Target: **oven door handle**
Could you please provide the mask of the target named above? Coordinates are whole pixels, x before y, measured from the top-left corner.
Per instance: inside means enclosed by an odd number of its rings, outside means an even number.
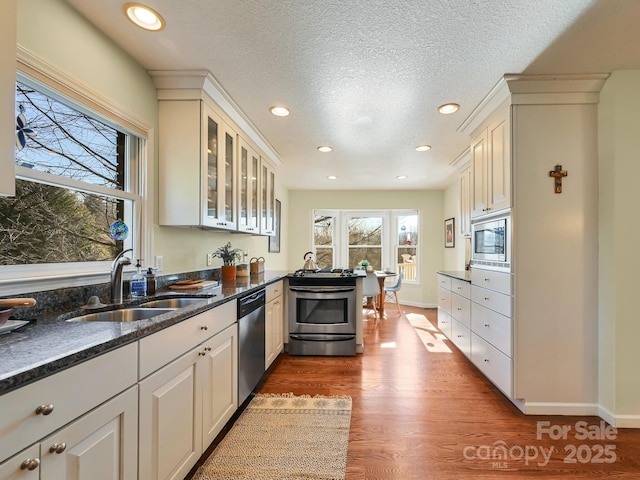
[[[302,287],[294,287],[290,286],[289,289],[292,291],[310,293],[331,293],[350,292],[355,291],[355,287],[334,287],[324,288]]]
[[[306,334],[302,335],[290,334],[290,339],[296,340],[309,341],[320,341],[324,342],[329,341],[348,341],[354,339],[356,335],[352,334],[343,335],[337,334],[328,335],[316,334]]]

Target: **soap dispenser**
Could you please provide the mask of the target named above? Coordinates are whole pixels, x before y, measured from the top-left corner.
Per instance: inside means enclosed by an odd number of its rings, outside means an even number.
[[[137,269],[136,273],[132,276],[130,284],[131,288],[131,297],[142,297],[146,296],[147,284],[146,277],[142,272],[141,259],[137,259],[136,269]]]
[[[147,295],[155,295],[156,289],[156,280],[154,272],[152,267],[148,267],[148,269],[146,275],[146,285]]]

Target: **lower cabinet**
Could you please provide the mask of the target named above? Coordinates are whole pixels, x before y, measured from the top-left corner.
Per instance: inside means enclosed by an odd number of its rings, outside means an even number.
[[[0,465],[0,479],[24,479],[57,480],[61,479],[94,480],[133,480],[137,478],[138,389],[134,386],[36,444],[17,454]]]
[[[237,324],[235,323],[141,381],[139,395],[140,416],[139,423],[139,479],[159,480],[170,479],[183,479],[235,411],[237,407]]]
[[[267,369],[284,349],[284,322],[283,299],[283,281],[266,286],[265,326],[265,365]]]

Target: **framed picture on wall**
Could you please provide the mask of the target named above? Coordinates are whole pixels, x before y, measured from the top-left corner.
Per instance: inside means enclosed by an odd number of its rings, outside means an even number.
[[[281,202],[276,199],[275,202],[275,235],[269,237],[268,251],[271,253],[280,253],[281,226]]]
[[[454,217],[449,219],[445,220],[444,224],[445,242],[445,248],[455,248],[455,221]]]

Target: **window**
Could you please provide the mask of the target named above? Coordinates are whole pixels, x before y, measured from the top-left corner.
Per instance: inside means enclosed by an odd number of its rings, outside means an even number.
[[[319,268],[333,268],[334,264],[334,240],[336,220],[332,213],[314,212],[313,233],[316,262]]]
[[[365,259],[376,270],[404,271],[404,282],[419,283],[419,212],[414,210],[357,211],[337,210],[314,210],[313,215],[313,246],[319,268],[355,268]]]
[[[382,250],[383,218],[380,216],[372,216],[358,215],[360,216],[347,217],[348,249],[348,266],[353,267],[360,264],[365,261],[375,270],[382,270]]]
[[[138,185],[140,161],[144,140],[113,122],[94,113],[83,106],[20,74],[16,87],[17,126],[16,147],[16,196],[0,198],[0,240],[3,246],[0,256],[0,270],[16,278],[28,277],[36,266],[39,274],[73,274],[96,270],[96,262],[110,261],[124,248],[134,247],[140,257],[137,235],[140,224],[140,197]],[[112,234],[110,226],[120,219],[129,229],[126,239]]]

